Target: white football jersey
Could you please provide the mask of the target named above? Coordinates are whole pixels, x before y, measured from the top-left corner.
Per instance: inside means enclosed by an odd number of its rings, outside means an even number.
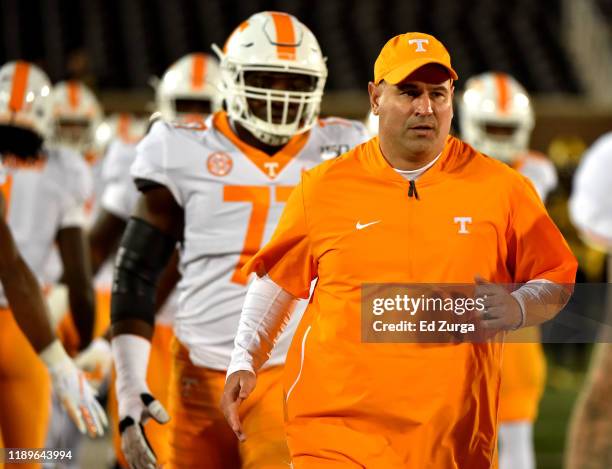
[[[581,232],[587,240],[600,247],[612,250],[612,131],[599,138],[584,155],[574,176],[572,193],[569,202],[570,216],[574,224]]]
[[[243,143],[232,132],[226,112],[213,114],[212,125],[206,129],[195,130],[158,122],[138,146],[138,154],[132,169],[132,177],[153,181],[167,187],[184,211],[185,217],[184,239],[180,263],[182,279],[179,285],[179,310],[175,319],[175,336],[189,348],[191,360],[197,365],[220,370],[227,369],[247,287],[247,277],[239,270],[271,237],[291,190],[299,183],[302,172],[344,152],[369,138],[362,123],[333,118],[322,120],[308,132],[294,136],[276,155],[270,156]],[[289,325],[280,337],[267,366],[282,364],[294,330],[306,305],[305,301],[298,306]]]
[[[542,154],[534,151],[528,151],[515,158],[512,167],[528,178],[532,182],[542,201],[545,202],[550,192],[555,189],[558,183],[558,178],[557,171],[552,161]]]
[[[87,226],[90,230],[97,217],[101,205],[101,201],[104,191],[105,184],[103,171],[105,158],[98,157],[94,159],[86,159],[88,166],[92,176],[93,186],[92,197],[87,201],[86,208]],[[113,262],[111,258],[105,262],[100,268],[95,276],[94,283],[96,290],[110,292],[112,286],[113,266]]]
[[[84,208],[85,218],[85,229],[91,228],[98,210],[102,189],[102,159],[98,158],[89,158],[81,155],[85,162],[90,175],[92,187],[89,198],[85,202]],[[54,246],[46,264],[42,278],[45,284],[56,284],[59,280],[62,274],[63,269],[60,255],[56,245]],[[107,262],[99,270],[94,279],[95,290],[110,291],[112,283],[112,262]],[[65,147],[59,146],[60,149]]]
[[[138,198],[140,194],[139,193],[130,174],[130,168],[134,161],[136,156],[136,143],[132,143],[116,137],[109,146],[106,155],[102,173],[104,182],[104,189],[102,194],[101,203],[102,207],[108,212],[122,219],[127,221],[132,214]]]
[[[53,249],[57,232],[61,229],[75,226],[85,227],[85,204],[92,192],[92,183],[90,171],[80,155],[65,148],[51,148],[45,150],[45,157],[37,162],[27,162],[11,157],[2,157],[6,175],[2,188],[7,204],[7,219],[18,248],[29,267],[42,281]],[[5,294],[0,288],[0,305],[7,306]]]

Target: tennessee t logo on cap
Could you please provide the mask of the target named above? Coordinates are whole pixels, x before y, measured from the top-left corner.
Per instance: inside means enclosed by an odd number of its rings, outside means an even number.
[[[420,67],[432,63],[441,65],[448,70],[450,78],[457,81],[458,77],[452,66],[449,53],[441,42],[431,35],[415,32],[409,32],[395,37],[388,41],[382,49],[374,65],[374,81],[377,85],[382,80],[396,85]]]
[[[410,44],[417,44],[416,52],[426,52],[426,50],[423,46],[423,43],[428,44],[430,40],[426,39],[411,39],[407,42]]]

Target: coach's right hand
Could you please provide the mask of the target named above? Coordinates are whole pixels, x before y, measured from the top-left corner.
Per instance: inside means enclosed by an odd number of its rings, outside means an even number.
[[[221,401],[221,408],[228,423],[238,438],[241,442],[246,440],[246,436],[243,432],[239,416],[239,407],[244,400],[248,397],[255,388],[257,379],[255,374],[249,371],[243,370],[235,372],[228,376]]]

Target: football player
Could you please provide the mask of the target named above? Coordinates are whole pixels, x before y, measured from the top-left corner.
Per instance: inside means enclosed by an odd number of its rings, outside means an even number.
[[[52,104],[53,128],[51,140],[53,145],[70,149],[80,154],[86,163],[93,182],[93,192],[85,204],[85,227],[89,226],[97,209],[98,201],[101,191],[102,153],[96,144],[96,132],[103,120],[102,108],[94,93],[82,82],[74,80],[56,83],[52,91]],[[86,372],[90,383],[99,390],[110,372],[112,360],[109,341],[101,336],[108,328],[110,320],[110,287],[112,272],[110,265],[95,277],[96,313],[96,321],[92,343],[75,358],[75,363]],[[84,438],[76,432],[66,419],[57,395],[54,395],[52,411],[46,446],[50,448],[60,447],[70,449],[73,457],[55,464],[44,464],[45,469],[79,467],[79,456]],[[70,354],[76,355],[79,339],[78,334],[67,308],[67,302],[63,303],[64,310],[53,311],[54,320],[58,322],[58,334]],[[61,261],[55,248],[47,266],[47,276],[52,285],[52,296],[57,297],[56,292],[62,290],[63,285],[57,283],[61,272]],[[55,307],[59,307],[60,303],[52,303]]]
[[[587,468],[602,469],[609,467],[612,460],[612,445],[609,437],[612,432],[612,407],[610,403],[610,393],[612,389],[612,381],[609,370],[612,366],[612,338],[609,333],[612,322],[612,301],[608,297],[608,309],[604,325],[605,330],[599,339],[599,344],[595,346],[588,377],[574,410],[569,433],[566,466],[569,469]],[[612,279],[612,199],[609,194],[612,183],[612,131],[599,138],[584,155],[574,177],[572,193],[569,203],[569,210],[572,221],[586,243],[608,254],[608,279]]]
[[[206,117],[220,108],[221,102],[218,85],[219,75],[217,59],[204,53],[192,53],[179,59],[166,71],[156,89],[156,105],[161,118],[170,122],[180,122],[201,125]],[[104,167],[105,190],[102,197],[101,208],[90,234],[90,244],[94,261],[94,270],[114,253],[131,214],[134,210],[139,194],[128,170],[136,157],[136,142],[120,136],[110,144]],[[170,344],[172,337],[172,321],[177,301],[176,297],[168,298],[178,279],[175,254],[173,263],[166,271],[163,293],[159,292],[157,304],[163,307],[156,317],[151,356],[147,374],[147,382],[152,392],[163,405],[167,403],[168,379],[170,371]],[[166,462],[168,449],[167,426],[161,426],[153,420],[145,425],[149,442],[158,457],[158,461],[161,465]],[[119,466],[129,467],[121,450],[121,441],[117,426],[113,426],[113,441]],[[111,389],[111,420],[117,420],[115,393]]]
[[[107,422],[106,417],[95,397],[95,392],[88,383],[84,375],[74,364],[53,332],[51,326],[45,300],[37,280],[19,252],[5,218],[6,201],[0,193],[0,280],[11,312],[2,312],[2,331],[3,339],[11,335],[18,335],[21,342],[25,338],[47,367],[52,381],[52,387],[62,405],[81,433],[88,433],[93,436],[102,436]],[[18,373],[17,369],[6,362],[10,358],[3,353],[2,360],[5,365],[3,371],[2,390],[8,393],[16,383],[8,372]],[[0,446],[5,447],[12,447],[13,441],[11,435],[13,428],[7,430],[8,436],[4,439],[0,430]],[[28,420],[29,415],[21,415],[22,425],[31,426],[32,422]],[[31,348],[24,344],[21,350]],[[20,375],[26,374],[21,370]]]
[[[90,188],[89,175],[80,156],[66,149],[51,148],[44,145],[45,139],[49,137],[51,117],[51,86],[48,78],[39,68],[27,62],[19,61],[6,63],[0,70],[0,150],[6,175],[2,188],[7,223],[26,264],[41,276],[54,243],[58,245],[63,265],[63,279],[69,290],[69,300],[74,322],[80,335],[80,349],[85,347],[91,342],[94,319],[94,305],[88,254],[82,230],[84,204]],[[37,448],[43,447],[47,425],[50,399],[49,378],[43,365],[21,332],[17,331],[12,315],[0,313],[3,357],[0,361],[3,399],[1,405],[0,418],[4,447]],[[98,406],[92,402],[88,427],[91,435],[102,434],[102,415]],[[52,342],[47,354],[43,352],[45,361],[67,363],[64,350],[58,342]],[[7,308],[6,292],[1,292],[0,301]],[[91,392],[84,382],[78,381],[84,388],[84,395]],[[74,379],[81,375],[70,372]]]
[[[157,277],[180,242],[179,308],[174,323],[173,369],[169,392],[170,428],[170,467],[228,468],[286,468],[290,462],[283,426],[281,377],[286,351],[300,315],[296,313],[260,377],[260,385],[249,405],[242,408],[247,440],[240,446],[218,406],[221,397],[248,280],[240,269],[271,235],[291,190],[298,182],[302,172],[364,141],[367,137],[363,124],[336,118],[318,119],[327,70],[318,42],[310,30],[292,15],[276,12],[262,12],[249,17],[230,35],[222,51],[214,47],[220,58],[221,82],[227,110],[214,113],[209,124],[197,126],[156,122],[138,147],[137,156],[131,170],[141,194],[119,248],[112,299],[113,351],[117,372],[117,388],[123,449],[130,464],[137,468],[154,467],[157,459],[148,446],[140,424],[150,418],[165,424],[169,415],[148,388],[145,377],[153,326],[154,302]]]
[[[52,141],[54,145],[70,149],[82,155],[89,169],[93,183],[93,192],[85,204],[86,226],[90,226],[97,211],[98,202],[102,191],[102,163],[103,149],[98,144],[96,137],[97,132],[103,121],[103,113],[101,105],[93,92],[82,82],[73,80],[56,83],[52,93],[53,128]],[[107,269],[106,275],[98,275],[95,280],[96,300],[97,309],[95,331],[94,335],[98,336],[107,329],[109,322],[109,306],[106,310],[103,305],[109,305],[110,300],[110,292],[111,270]],[[76,335],[74,328],[69,316],[65,316],[60,324],[60,333],[73,348]],[[88,368],[96,368],[96,364],[87,364]],[[101,347],[97,339],[95,347]]]
[[[553,164],[545,155],[529,150],[529,141],[534,125],[534,115],[529,96],[524,88],[511,76],[501,73],[488,72],[468,79],[459,106],[459,113],[462,138],[480,152],[500,160],[513,167],[531,180],[543,202],[557,184],[557,173]],[[500,469],[524,468],[531,469],[535,468],[535,457],[533,445],[533,424],[537,416],[538,405],[545,385],[546,365],[538,328],[529,328],[508,334],[504,350],[499,410],[499,457]]]

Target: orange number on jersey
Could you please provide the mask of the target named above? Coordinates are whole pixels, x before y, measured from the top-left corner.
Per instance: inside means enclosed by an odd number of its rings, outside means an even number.
[[[8,215],[10,206],[10,202],[13,179],[12,174],[7,174],[5,181],[0,187],[0,189],[4,198],[5,214],[5,219],[8,219]]]
[[[261,245],[270,202],[270,188],[263,186],[224,186],[224,201],[229,202],[248,202],[252,203],[252,210],[247,230],[243,249],[231,280],[236,283],[247,285],[247,278],[240,270],[246,263],[258,250]]]
[[[276,189],[276,201],[284,203],[288,201],[289,197],[295,186],[277,186]]]
[[[224,186],[224,201],[229,202],[250,202],[253,208],[249,220],[244,245],[237,264],[231,279],[235,283],[246,285],[248,280],[246,275],[242,273],[241,269],[256,252],[260,249],[263,239],[265,226],[270,204],[270,192],[271,188],[266,186]],[[276,189],[276,202],[286,202],[294,186],[278,186]]]

